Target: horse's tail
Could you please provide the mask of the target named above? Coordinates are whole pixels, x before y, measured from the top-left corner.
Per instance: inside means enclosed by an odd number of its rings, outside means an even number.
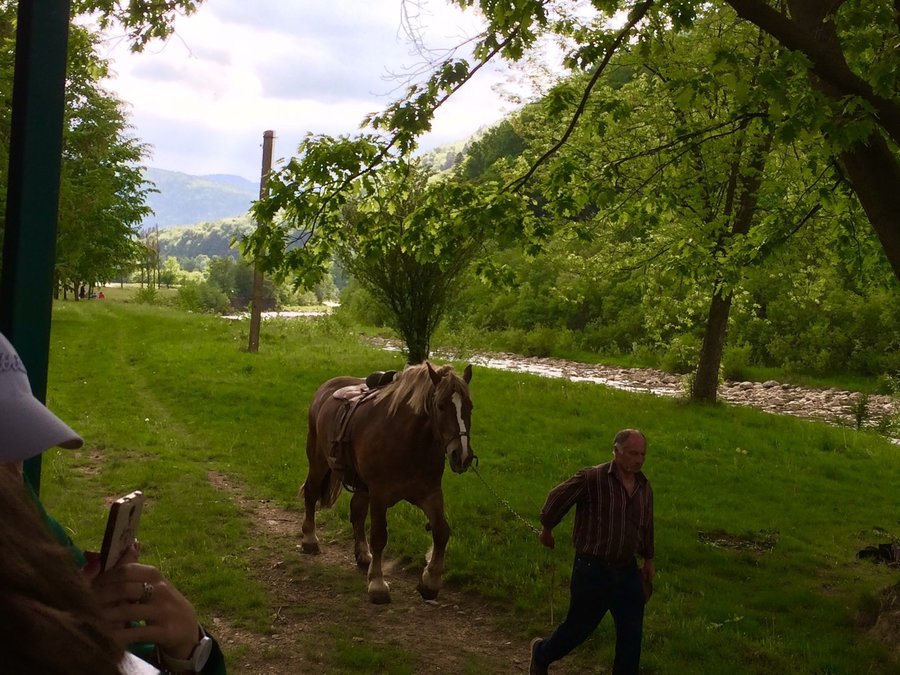
[[[342,490],[342,482],[339,476],[333,471],[329,469],[325,474],[321,483],[321,488],[319,492],[319,503],[322,508],[331,508],[335,503]],[[298,492],[298,499],[303,500],[307,486],[305,481],[301,486]]]
[[[329,470],[323,480],[320,501],[322,508],[329,508],[333,506],[341,492],[343,486],[340,477],[336,472]]]

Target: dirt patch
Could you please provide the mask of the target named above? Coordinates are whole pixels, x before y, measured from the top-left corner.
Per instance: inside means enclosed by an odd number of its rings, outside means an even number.
[[[393,592],[390,605],[371,605],[366,594],[364,572],[356,571],[351,540],[331,534],[326,527],[318,530],[323,552],[319,555],[303,555],[299,548],[302,513],[283,510],[268,501],[250,498],[243,487],[221,473],[209,472],[210,483],[231,496],[264,536],[257,539],[266,541],[252,554],[259,557],[258,577],[268,590],[275,610],[270,634],[263,635],[235,629],[225,619],[212,619],[215,634],[230,655],[229,673],[278,674],[361,672],[411,672],[405,668],[396,670],[382,661],[368,670],[361,665],[343,667],[334,661],[336,644],[367,645],[383,655],[400,654],[408,665],[411,653],[413,673],[469,673],[520,674],[528,671],[528,640],[503,634],[496,627],[497,611],[478,598],[464,595],[444,586],[437,601],[424,602],[415,590],[418,577],[386,559],[385,574]],[[557,664],[553,673],[566,674],[565,665]]]
[[[714,530],[709,532],[699,531],[698,538],[700,542],[716,548],[740,550],[758,553],[765,553],[774,549],[777,541],[777,532],[765,531],[740,535],[731,534],[723,530]]]
[[[882,593],[880,605],[876,621],[870,630],[872,636],[893,650],[895,656],[900,657],[900,582],[894,586],[887,589]]]

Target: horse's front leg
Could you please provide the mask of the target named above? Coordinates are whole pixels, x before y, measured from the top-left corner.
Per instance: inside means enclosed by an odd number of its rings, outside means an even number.
[[[353,494],[350,503],[350,514],[354,537],[354,553],[357,566],[363,569],[369,568],[372,558],[366,536],[365,526],[369,508],[369,496],[367,492],[358,491]]]
[[[368,594],[371,602],[378,604],[390,603],[390,589],[383,577],[382,564],[383,552],[387,542],[387,523],[386,518],[387,506],[378,500],[370,499],[370,529],[371,561],[367,575],[368,583]]]
[[[433,539],[432,549],[426,559],[426,565],[417,589],[424,600],[432,600],[437,597],[442,585],[442,576],[444,572],[444,562],[447,545],[450,537],[450,527],[444,515],[444,511],[442,491],[439,490],[420,505],[427,516]]]

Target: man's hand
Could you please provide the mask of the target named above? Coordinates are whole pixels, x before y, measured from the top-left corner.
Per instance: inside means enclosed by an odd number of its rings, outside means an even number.
[[[546,526],[544,526],[539,535],[539,541],[546,547],[552,549],[555,547],[555,540],[551,529]]]

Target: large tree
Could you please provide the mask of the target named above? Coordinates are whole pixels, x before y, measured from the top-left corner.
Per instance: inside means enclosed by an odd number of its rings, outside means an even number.
[[[496,184],[475,185],[452,177],[436,178],[415,162],[403,159],[384,162],[374,171],[370,161],[385,150],[374,137],[340,138],[310,135],[283,169],[271,175],[267,182],[268,197],[256,205],[255,212],[261,225],[243,243],[244,252],[268,271],[296,274],[297,284],[311,288],[329,270],[334,254],[339,255],[344,267],[387,309],[393,326],[405,342],[409,361],[416,364],[429,357],[431,335],[458,289],[462,274],[475,266],[489,267],[491,246],[524,232],[532,225],[527,202],[512,194],[501,192]]]
[[[682,333],[695,333],[700,324],[703,336],[692,392],[694,399],[715,401],[731,306],[747,269],[760,263],[773,246],[824,215],[822,200],[840,180],[829,161],[797,138],[796,120],[776,110],[795,95],[791,88],[794,59],[756,27],[737,20],[732,10],[710,8],[687,30],[675,32],[657,17],[649,17],[644,41],[622,46],[607,71],[595,84],[576,128],[569,130],[567,113],[584,90],[586,75],[573,76],[550,91],[539,106],[532,106],[514,122],[520,133],[527,135],[531,162],[561,135],[568,134],[567,142],[534,171],[531,181],[544,197],[544,211],[560,222],[554,229],[591,243],[597,279],[639,274],[648,294],[656,298],[666,284],[681,288],[683,303],[669,301],[644,314],[647,332],[663,343]],[[707,307],[702,317],[696,301],[705,294]],[[776,94],[767,83],[783,82]]]
[[[894,47],[900,40],[900,23],[894,0],[720,0],[718,6],[726,5],[771,35],[781,46],[799,55],[796,66],[808,79],[808,87],[791,111],[804,131],[821,133],[865,210],[896,276],[900,279],[900,160],[896,149],[900,133],[900,55]],[[521,60],[545,38],[562,39],[565,65],[591,73],[580,96],[567,112],[571,123],[537,163],[544,161],[567,142],[585,109],[590,94],[615,52],[630,41],[645,42],[652,26],[663,22],[675,31],[689,27],[698,15],[718,4],[687,0],[593,0],[589,4],[575,0],[547,3],[540,0],[452,0],[462,8],[478,7],[488,25],[475,45],[473,63],[456,55],[437,65],[428,81],[412,85],[405,96],[377,115],[369,116],[368,123],[390,135],[392,146],[404,150],[414,147],[417,135],[429,129],[434,111],[491,59]],[[622,12],[628,16],[622,28],[611,27],[611,19]],[[775,90],[783,83],[771,82]]]
[[[143,218],[151,212],[145,201],[151,186],[143,180],[140,163],[148,153],[148,147],[133,137],[122,103],[101,86],[100,79],[107,73],[107,64],[96,55],[96,36],[83,28],[74,25],[71,29],[67,78],[56,268],[57,280],[61,287],[75,289],[82,283],[106,282],[116,277],[122,265],[135,258],[137,228]]]
[[[123,104],[103,88],[99,82],[108,74],[107,64],[97,54],[98,34],[80,23],[73,23],[70,29],[67,70],[64,145],[62,162],[56,274],[59,282],[71,288],[83,281],[93,282],[110,279],[135,256],[134,228],[149,211],[145,199],[149,186],[143,181],[140,164],[149,149],[132,135]],[[73,0],[72,16],[92,15],[102,28],[125,29],[133,50],[141,50],[150,40],[170,35],[176,16],[192,13],[203,0]],[[6,103],[0,107],[0,244],[2,240],[4,223],[13,76],[14,76],[17,3],[10,0],[0,0],[0,96]]]

